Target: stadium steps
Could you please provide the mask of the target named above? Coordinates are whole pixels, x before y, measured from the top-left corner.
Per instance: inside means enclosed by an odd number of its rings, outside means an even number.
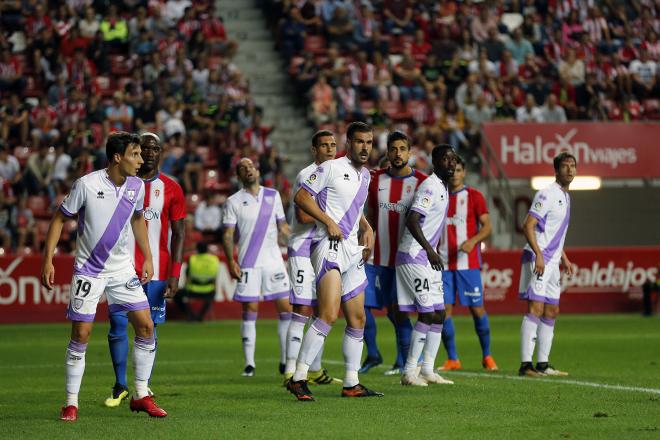
[[[281,154],[288,158],[285,168],[286,175],[291,179],[310,162],[309,147],[313,130],[308,126],[305,112],[296,103],[296,93],[280,57],[274,47],[274,41],[264,16],[254,0],[216,0],[216,7],[223,19],[229,37],[238,41],[238,49],[233,61],[249,81],[251,93],[256,103],[264,109],[264,123],[275,127],[270,138]]]

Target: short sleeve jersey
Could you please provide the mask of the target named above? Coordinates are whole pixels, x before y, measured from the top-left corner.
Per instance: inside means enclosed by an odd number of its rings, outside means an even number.
[[[150,247],[153,260],[154,274],[152,280],[167,280],[169,276],[170,264],[170,243],[171,233],[170,222],[184,219],[186,215],[185,200],[181,186],[163,173],[159,173],[151,179],[144,181],[145,187],[144,209],[143,213],[147,226]],[[141,273],[144,256],[134,240],[132,245],[137,273]]]
[[[288,257],[297,256],[310,258],[311,250],[311,243],[316,231],[316,224],[304,224],[299,222],[295,214],[295,204],[292,207],[294,211],[291,217],[291,234],[288,247]],[[317,163],[312,163],[297,174],[293,189],[293,197],[301,187],[302,182],[308,179],[309,177],[318,167]]]
[[[479,232],[479,216],[489,213],[485,198],[478,190],[467,186],[456,192],[449,194],[449,204],[445,229],[442,235],[439,250],[445,269],[454,270],[481,269],[481,247],[477,244],[469,254],[460,250],[460,245]]]
[[[243,188],[228,198],[225,208],[223,223],[225,227],[235,227],[239,233],[238,247],[239,265],[243,268],[265,267],[282,258],[281,252],[277,241],[278,233],[277,224],[286,220],[280,195],[275,189],[260,186],[256,197]]]
[[[77,247],[73,274],[85,275],[98,278],[106,278],[130,271],[135,272],[133,261],[128,242],[133,238],[130,221],[134,213],[142,213],[144,203],[144,182],[137,177],[129,176],[121,187],[117,187],[110,179],[107,170],[99,170],[83,176],[74,183],[70,192],[60,206],[60,210],[68,217],[78,216],[78,228]]]
[[[424,236],[432,247],[436,248],[443,230],[449,203],[449,196],[446,186],[436,174],[432,174],[421,183],[416,191],[410,211],[418,212],[421,216],[421,228]],[[396,264],[419,264],[426,265],[428,261],[427,253],[406,227],[401,239],[396,257]]]
[[[538,222],[536,226],[535,234],[537,242],[542,252],[545,264],[552,263],[557,263],[560,261],[564,243],[570,219],[570,197],[568,192],[564,191],[557,182],[553,182],[551,185],[537,192],[535,196],[528,214],[536,218]],[[524,249],[527,256],[533,255],[533,251],[527,243]]]
[[[367,198],[370,179],[370,175],[367,169],[363,167],[357,170],[347,157],[326,161],[321,165],[300,185],[314,196],[319,207],[333,220],[337,223],[342,232],[343,236],[349,243],[357,245],[357,234],[359,227],[359,219],[363,212],[365,202]],[[319,241],[327,237],[327,231],[325,227],[318,225],[313,242]]]

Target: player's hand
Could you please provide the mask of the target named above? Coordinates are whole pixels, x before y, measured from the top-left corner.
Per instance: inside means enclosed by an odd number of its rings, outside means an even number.
[[[230,275],[235,279],[240,279],[241,277],[241,269],[240,267],[236,261],[232,259],[229,263]]]
[[[328,224],[326,224],[327,232],[330,240],[335,241],[340,241],[343,239],[343,235],[341,230],[337,224],[332,220],[329,220]]]
[[[372,251],[374,244],[374,236],[373,231],[370,227],[369,229],[363,231],[360,239],[359,244],[364,247],[362,254],[363,261],[366,262],[368,261]]]
[[[440,256],[435,250],[431,250],[429,253],[427,250],[427,254],[429,262],[434,270],[440,271],[444,270],[444,267]]]
[[[154,270],[153,269],[153,264],[151,260],[147,260],[143,263],[141,279],[140,280],[141,284],[145,284],[152,280]]]
[[[179,279],[180,278],[171,276],[168,279],[167,287],[165,292],[164,295],[165,298],[173,298],[176,294],[178,290]]]
[[[55,270],[52,262],[44,262],[43,267],[42,265],[41,280],[42,286],[46,287],[48,290],[52,290],[54,284],[54,280]]]
[[[540,254],[536,256],[535,264],[533,272],[537,275],[541,276],[544,272],[545,267],[545,263],[542,255]]]
[[[573,275],[574,275],[575,271],[573,266],[569,259],[568,258],[564,258],[563,260],[563,264],[565,269],[565,272],[569,278]]]
[[[470,239],[468,239],[460,245],[460,250],[468,254],[473,250],[476,244],[477,243]]]

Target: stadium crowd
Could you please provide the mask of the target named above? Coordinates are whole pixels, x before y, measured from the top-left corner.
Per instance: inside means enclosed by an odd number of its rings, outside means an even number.
[[[282,53],[302,95],[308,96],[309,115],[315,126],[342,133],[346,121],[367,120],[382,133],[372,165],[384,151],[386,133],[396,126],[413,135],[418,157],[424,159],[423,169],[428,165],[427,153],[442,140],[455,145],[478,166],[475,150],[479,144],[480,124],[494,120],[514,120],[520,122],[563,122],[567,120],[601,120],[630,121],[660,118],[658,77],[660,56],[658,3],[650,0],[548,0],[425,1],[421,0],[272,0],[265,3]]]
[[[158,133],[165,143],[167,152],[161,169],[180,181],[187,196],[189,214],[197,213],[190,222],[192,243],[204,232],[213,237],[217,228],[211,219],[223,197],[219,193],[235,187],[234,170],[238,157],[251,157],[261,164],[262,174],[276,184],[282,182],[281,159],[268,137],[272,129],[261,122],[261,111],[251,99],[248,81],[231,61],[238,44],[227,37],[222,20],[210,1],[169,0],[107,1],[75,0],[42,2],[6,0],[0,3],[0,211],[0,244],[3,252],[32,252],[40,249],[53,208],[59,204],[75,179],[107,164],[103,145],[108,133],[117,130]],[[72,221],[65,231],[62,250],[71,250],[76,226]]]

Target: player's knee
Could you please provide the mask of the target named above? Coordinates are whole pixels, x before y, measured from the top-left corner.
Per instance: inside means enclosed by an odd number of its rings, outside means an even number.
[[[433,322],[433,317],[434,313],[419,313],[418,316],[418,321],[423,323],[424,324],[431,325]]]
[[[481,306],[476,306],[474,307],[469,307],[470,312],[474,318],[481,318],[482,316],[486,314],[485,308]]]
[[[534,301],[530,301],[528,311],[535,316],[539,318],[543,316],[544,310],[544,304],[540,302]]]
[[[71,340],[80,343],[84,343],[82,344],[88,343],[91,332],[91,328],[81,327],[73,327],[71,335]]]
[[[548,303],[544,309],[543,313],[543,317],[545,318],[552,319],[556,319],[559,313],[559,306],[557,305],[549,305]]]
[[[446,311],[444,310],[438,310],[433,314],[432,323],[435,324],[443,324],[446,317]]]

